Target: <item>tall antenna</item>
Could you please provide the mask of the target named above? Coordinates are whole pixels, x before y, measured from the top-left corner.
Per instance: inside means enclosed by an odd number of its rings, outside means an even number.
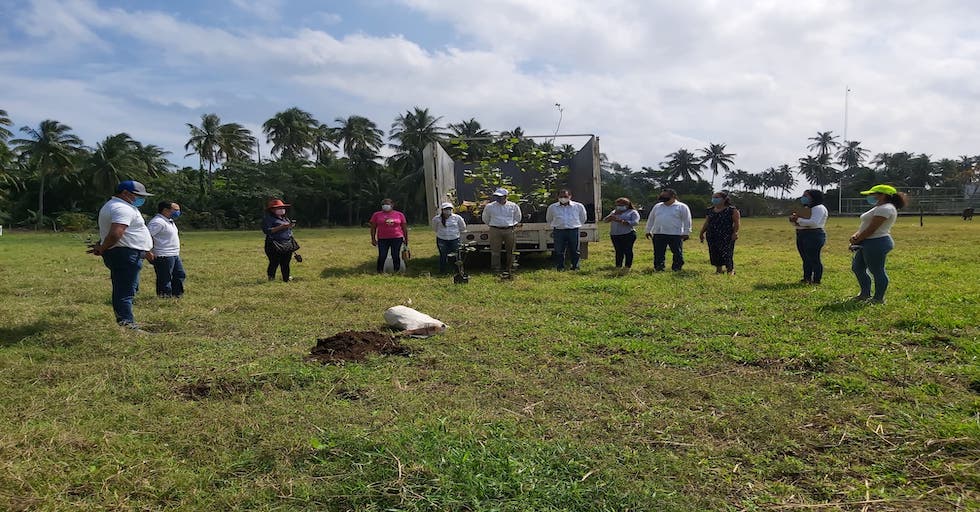
[[[847,132],[848,120],[848,96],[850,91],[849,87],[845,84],[844,111],[843,140],[845,151],[848,146]],[[843,182],[843,180],[845,169],[842,169],[839,182],[838,193],[838,213],[842,213]]]
[[[563,108],[560,103],[556,102],[554,105],[559,112],[559,116],[552,140],[553,143],[554,137],[558,134],[563,115]]]

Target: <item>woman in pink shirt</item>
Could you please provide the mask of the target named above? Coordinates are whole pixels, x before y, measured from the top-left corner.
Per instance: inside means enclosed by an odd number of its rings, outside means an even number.
[[[372,245],[378,247],[377,272],[382,274],[387,256],[390,250],[394,271],[398,272],[401,268],[400,252],[402,243],[408,244],[408,232],[406,218],[401,212],[395,210],[393,200],[387,198],[382,201],[381,210],[374,213],[370,219],[371,241]]]

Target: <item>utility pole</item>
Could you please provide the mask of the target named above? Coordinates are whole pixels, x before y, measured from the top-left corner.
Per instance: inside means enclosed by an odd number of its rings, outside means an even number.
[[[849,87],[845,84],[844,111],[843,140],[845,151],[848,146],[847,132],[848,120],[848,95],[850,91]],[[843,179],[846,169],[842,169],[842,173],[839,181],[838,206],[838,213],[842,214],[842,200],[844,191],[843,188]]]

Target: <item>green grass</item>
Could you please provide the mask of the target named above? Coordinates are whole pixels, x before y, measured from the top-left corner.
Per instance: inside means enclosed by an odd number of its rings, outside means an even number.
[[[305,262],[294,265],[294,283],[265,282],[261,234],[252,232],[183,233],[188,295],[180,302],[153,298],[153,272],[146,268],[135,313],[155,334],[128,334],[112,324],[107,271],[75,235],[5,232],[0,245],[0,510],[182,509],[187,510],[767,510],[819,504],[846,510],[966,510],[980,508],[980,288],[978,284],[980,225],[951,218],[927,218],[922,229],[915,218],[901,218],[895,229],[896,249],[889,257],[890,288],[885,306],[852,305],[844,300],[857,292],[845,245],[857,219],[831,219],[823,286],[801,287],[793,233],[783,219],[747,219],[736,252],[737,276],[715,275],[702,245],[688,241],[685,272],[652,274],[650,242],[639,240],[634,273],[616,277],[609,242],[594,244],[581,272],[557,274],[542,259],[526,258],[515,280],[505,283],[474,267],[466,287],[437,276],[433,234],[423,226],[414,230],[409,276],[376,276],[367,229],[298,230]],[[302,360],[317,339],[347,329],[382,329],[385,308],[408,303],[450,324],[445,335],[406,342],[417,352],[411,357],[378,357],[357,365],[319,366]]]

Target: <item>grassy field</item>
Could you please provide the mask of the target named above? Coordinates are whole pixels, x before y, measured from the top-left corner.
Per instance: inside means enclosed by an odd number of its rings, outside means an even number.
[[[894,231],[897,247],[888,260],[892,284],[883,307],[845,302],[857,292],[845,243],[858,219],[831,219],[822,286],[799,286],[800,270],[790,225],[783,219],[746,219],[736,253],[737,276],[714,275],[704,245],[688,241],[685,272],[653,274],[649,241],[639,240],[633,274],[615,276],[609,241],[595,244],[580,273],[556,273],[541,259],[526,258],[514,281],[503,282],[474,267],[468,286],[430,275],[436,268],[434,238],[426,226],[413,230],[413,259],[408,276],[376,276],[367,229],[297,230],[305,261],[294,265],[295,282],[266,282],[260,232],[183,233],[183,256],[189,276],[184,300],[155,299],[152,269],[145,269],[135,314],[154,334],[127,333],[112,324],[108,272],[97,258],[84,254],[83,235],[3,233],[0,250],[0,510],[612,510],[977,510],[980,505],[980,223],[950,218],[901,218]],[[410,357],[377,357],[362,363],[324,366],[303,361],[317,339],[348,329],[381,330],[386,307],[409,304],[450,324],[445,335],[405,342],[416,352]]]

